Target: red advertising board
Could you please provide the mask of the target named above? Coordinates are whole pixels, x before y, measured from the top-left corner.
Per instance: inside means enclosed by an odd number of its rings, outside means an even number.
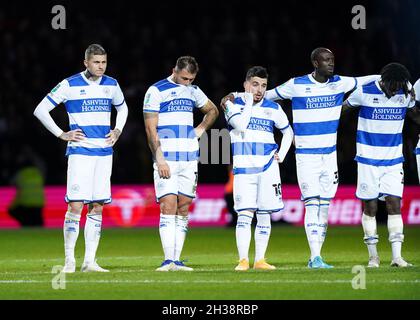
[[[155,200],[154,185],[117,185],[112,188],[113,199],[112,203],[105,206],[103,223],[104,227],[128,227],[157,226],[159,219],[159,207]],[[224,185],[220,184],[213,185],[199,185],[197,189],[197,196],[190,209],[190,226],[223,226],[227,223],[226,207],[224,199]],[[360,201],[355,198],[355,186],[339,186],[336,197],[331,203],[329,215],[329,225],[360,225],[362,210]],[[62,226],[64,215],[68,207],[64,201],[65,186],[49,186],[45,188],[46,202],[43,212],[45,227],[57,228]],[[297,185],[283,185],[282,188],[285,207],[283,211],[272,214],[272,221],[282,220],[297,225],[302,225],[304,218],[304,206],[300,198],[300,192]],[[405,186],[402,204],[402,213],[405,224],[413,224],[420,225],[420,186]],[[0,228],[12,228],[19,227],[18,223],[8,215],[7,210],[16,192],[13,187],[0,187]]]

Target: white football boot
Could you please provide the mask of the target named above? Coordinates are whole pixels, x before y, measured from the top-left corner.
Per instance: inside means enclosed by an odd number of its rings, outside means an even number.
[[[391,266],[396,267],[412,267],[413,265],[413,264],[406,262],[402,257],[398,257],[398,258],[392,260],[391,262]]]
[[[61,272],[64,273],[74,273],[76,268],[76,265],[75,260],[67,260],[66,259],[65,264]]]
[[[90,264],[83,263],[81,269],[82,272],[108,272],[110,271],[101,267],[97,264],[96,259],[95,262],[89,263]]]
[[[380,261],[379,256],[371,256],[370,258],[369,256],[369,261],[367,267],[370,268],[378,268],[380,264]]]

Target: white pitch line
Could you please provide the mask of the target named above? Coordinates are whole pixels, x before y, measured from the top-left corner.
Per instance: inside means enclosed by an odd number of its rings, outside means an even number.
[[[23,275],[34,275],[51,274],[51,271],[31,271],[11,272],[5,271],[7,272],[0,272],[0,276]],[[153,272],[155,271],[155,267],[148,269],[129,269],[129,267],[126,269],[109,269],[113,273],[130,273]],[[234,272],[232,264],[232,268],[219,268],[221,269],[215,268],[209,269],[195,268],[193,273],[216,272]],[[300,271],[304,271],[317,272],[316,270],[312,270],[307,267],[279,267],[273,272],[280,271],[294,271],[292,270]],[[350,269],[354,266],[342,266],[336,267],[332,270],[341,270]]]
[[[159,260],[163,259],[163,255],[160,255],[156,256],[114,256],[102,257],[98,259],[102,261],[113,260],[132,260],[155,259],[159,259]],[[60,261],[64,261],[64,257],[62,258],[50,258],[28,259],[4,259],[0,261],[0,264],[13,263],[18,263],[37,262]],[[202,254],[198,255],[194,255],[194,257],[198,258],[207,257],[214,257],[214,255],[212,254]],[[218,257],[223,256],[231,256],[231,254],[218,254]]]
[[[4,272],[0,272],[0,276],[26,275],[34,275],[51,274],[48,268],[46,271],[28,271],[12,272],[6,271]],[[131,273],[154,272],[155,270],[155,266],[148,269],[131,269],[129,265],[126,269],[121,268],[115,269],[110,269],[111,273]],[[232,264],[232,268],[210,268],[212,269],[204,268],[200,268],[194,267],[194,273],[219,272],[230,272],[235,273]],[[310,269],[306,266],[300,267],[279,267],[274,271],[270,271],[270,273],[282,271],[306,271],[315,273],[319,271]],[[353,267],[353,265],[349,266],[337,266],[331,269],[326,272],[332,272],[335,270],[351,270]],[[372,272],[376,272],[373,269]]]
[[[231,284],[249,283],[280,284],[322,284],[345,283],[351,284],[352,280],[344,280],[340,279],[334,280],[304,280],[288,279],[266,280],[243,279],[238,281],[228,280],[155,280],[74,280],[66,281],[66,283],[85,284],[93,283],[100,284],[132,284],[139,283],[148,284],[152,283],[161,284]],[[420,279],[416,279],[414,280],[376,280],[368,281],[365,283],[391,284],[420,284]],[[21,284],[44,283],[51,283],[51,281],[39,280],[0,280],[0,284]]]

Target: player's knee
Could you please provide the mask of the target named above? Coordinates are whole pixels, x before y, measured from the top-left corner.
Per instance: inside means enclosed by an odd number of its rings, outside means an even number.
[[[97,203],[93,203],[89,205],[89,213],[92,214],[99,215],[97,214],[102,214],[103,210],[103,204]]]
[[[178,203],[178,208],[177,206],[178,214],[186,216],[188,213],[190,204],[192,203],[192,199],[191,201],[185,201],[181,203]]]
[[[375,200],[371,201],[365,201],[364,204],[363,213],[368,216],[373,217],[375,217],[377,212],[378,207],[377,206],[377,201]]]
[[[160,208],[161,214],[169,215],[173,214],[172,215],[176,214],[177,208],[176,204],[175,203],[167,202],[161,202],[160,204]]]
[[[72,202],[68,203],[68,212],[73,213],[71,214],[81,215],[83,209],[83,205],[85,205],[81,202]]]
[[[387,197],[386,200],[386,208],[389,215],[396,215],[401,214],[400,205],[400,199],[395,197]]]

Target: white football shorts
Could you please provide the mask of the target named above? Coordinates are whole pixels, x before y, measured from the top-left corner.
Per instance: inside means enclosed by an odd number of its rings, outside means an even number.
[[[278,161],[273,160],[272,164],[264,172],[253,174],[235,174],[234,177],[233,193],[234,197],[234,208],[236,212],[245,211],[265,211],[276,212],[282,210],[284,206],[282,199],[280,171]]]
[[[169,179],[160,178],[158,172],[156,163],[153,164],[154,172],[154,183],[157,202],[161,198],[165,196],[170,194],[179,195],[183,195],[191,198],[195,198],[196,194],[196,190],[198,178],[198,161],[167,161],[168,167],[169,165],[171,175]]]
[[[402,163],[391,166],[375,166],[358,163],[358,177],[356,195],[360,200],[370,200],[380,198],[381,201],[388,195],[395,196],[401,198],[403,193],[404,181],[404,176],[403,165]]]
[[[112,155],[104,156],[92,156],[73,154],[68,156],[67,185],[66,202],[78,201],[82,201],[85,203],[98,202],[111,203],[111,187],[112,159]]]
[[[336,152],[333,152],[329,154],[296,154],[296,160],[297,176],[302,198],[302,200],[314,197],[319,197],[325,199],[331,199],[335,196],[339,182]]]

